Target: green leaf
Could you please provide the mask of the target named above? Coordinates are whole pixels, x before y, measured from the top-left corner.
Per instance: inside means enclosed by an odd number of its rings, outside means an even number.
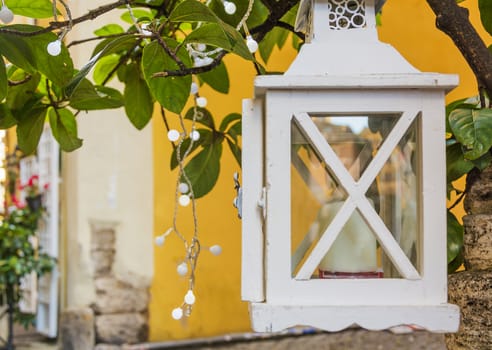
[[[94,68],[93,77],[95,84],[102,85],[106,81],[111,81],[108,78],[111,73],[115,74],[114,69],[118,66],[121,57],[117,54],[112,54],[101,58],[97,63]]]
[[[6,101],[8,108],[12,110],[19,110],[23,108],[29,100],[31,100],[35,94],[35,92],[40,81],[40,75],[38,74],[30,75],[20,69],[17,69],[11,74],[10,79],[18,82],[23,81],[30,76],[30,79],[23,83],[18,85],[12,86],[9,89]]]
[[[78,138],[77,123],[74,114],[70,110],[66,109],[61,109],[55,110],[52,106],[48,110],[48,115],[50,124],[54,138],[58,141],[62,150],[68,152],[75,150],[81,147],[83,142],[82,140]]]
[[[225,23],[207,23],[197,28],[186,37],[185,43],[201,43],[222,48],[227,51],[234,53],[248,60],[253,60],[253,56],[248,49],[244,39],[239,32],[229,25]]]
[[[36,18],[46,18],[53,17],[53,6],[51,0],[6,0],[7,5],[15,14],[27,17]]]
[[[448,264],[456,258],[461,251],[463,244],[463,227],[458,221],[454,215],[448,210],[447,213],[447,260]]]
[[[489,152],[486,153],[480,157],[472,161],[475,167],[482,171],[489,166],[492,162],[492,154]]]
[[[189,149],[191,141],[189,137],[185,139],[181,145],[180,150],[180,158],[183,159],[188,150],[188,156],[192,155],[195,150],[200,146],[204,146],[212,144],[213,140],[212,132],[207,129],[196,129],[200,134],[200,140],[193,142],[191,149]],[[178,153],[178,147],[174,147],[171,157],[170,165],[170,169],[173,170],[178,166],[178,161],[177,157]]]
[[[492,109],[486,108],[484,109],[455,109],[449,116],[449,123],[453,133],[458,141],[464,146],[464,154],[466,159],[474,160],[480,157],[488,151],[492,145],[492,139],[490,136],[492,133]]]
[[[134,36],[130,35],[126,35],[115,39],[110,39],[103,41],[103,45],[99,44],[96,48],[92,57],[72,79],[65,87],[65,92],[66,96],[70,97],[80,83],[84,79],[100,58],[115,53],[119,52],[122,50],[127,50],[136,45],[137,40]]]
[[[282,48],[288,38],[289,32],[282,28],[276,27],[269,32],[268,32],[264,39],[260,42],[259,47],[259,51],[262,58],[264,62],[267,62],[271,55],[275,47]]]
[[[237,144],[238,141],[238,137],[242,134],[242,123],[243,122],[239,121],[238,122],[232,125],[227,132],[234,140]]]
[[[94,34],[98,36],[105,36],[110,35],[121,34],[125,32],[125,31],[120,25],[112,23],[104,26],[94,31]]]
[[[489,34],[492,35],[492,1],[488,0],[478,0],[479,7],[482,24]]]
[[[447,182],[451,182],[456,180],[460,178],[466,174],[474,168],[474,164],[472,161],[465,159],[462,149],[461,144],[455,142],[455,144],[447,146],[446,151],[447,175]]]
[[[7,129],[17,124],[17,120],[15,119],[7,105],[3,103],[4,104],[0,104],[0,129]]]
[[[63,86],[69,82],[73,73],[73,63],[67,48],[63,44],[61,52],[58,56],[51,56],[47,51],[48,44],[58,39],[57,35],[53,33],[45,33],[30,37],[22,37],[14,35],[4,34],[0,35],[0,43],[2,37],[20,48],[23,47],[22,52],[28,56],[29,63],[32,67],[36,68],[50,80],[60,87]],[[13,25],[8,28],[27,33],[31,33],[40,30],[41,27],[29,25]],[[11,62],[15,65],[20,67],[31,73],[31,67],[25,67],[12,61]],[[9,60],[12,59],[6,55]],[[3,50],[0,47],[0,52]]]
[[[125,111],[132,124],[139,130],[145,127],[152,118],[153,110],[153,100],[146,82],[141,77],[141,73],[138,64],[134,63],[128,67],[126,78],[127,77],[124,93],[125,97]]]
[[[154,41],[147,45],[143,51],[142,64],[142,68],[144,75],[146,81],[154,98],[165,108],[170,111],[176,113],[181,113],[189,97],[191,84],[192,80],[191,76],[177,77],[154,78],[153,74],[167,70],[175,70],[179,69],[177,64],[163,49],[158,42]],[[189,57],[184,50],[179,50],[178,57],[187,65],[191,65]],[[164,39],[171,48],[175,48],[178,44],[174,41],[170,39]]]
[[[212,70],[208,72],[202,73],[197,76],[202,81],[207,84],[215,90],[224,94],[229,93],[230,84],[229,77],[226,67],[223,60],[219,65]]]
[[[227,139],[227,142],[230,149],[235,159],[240,167],[241,167],[241,150],[239,146],[231,141],[232,140]]]
[[[224,132],[225,132],[230,123],[237,120],[241,120],[241,114],[237,113],[232,113],[228,115],[222,120],[222,121],[219,127],[219,131]]]
[[[185,172],[190,180],[192,186],[194,197],[198,199],[209,193],[216,184],[220,171],[220,160],[222,152],[222,140],[217,140],[213,143],[206,146],[194,157],[189,161],[185,167]]]
[[[26,154],[30,154],[35,151],[40,139],[44,126],[45,119],[46,113],[46,107],[39,107],[32,109],[28,115],[24,115],[22,119],[19,122],[16,129],[17,133],[17,137],[19,148]]]
[[[9,61],[14,65],[28,72],[33,73],[35,70],[34,65],[34,56],[32,51],[25,41],[20,37],[9,34],[3,33],[0,36],[0,54],[4,56]],[[14,26],[5,26],[2,28],[10,28]]]
[[[198,123],[206,126],[213,130],[215,130],[215,126],[212,114],[211,115],[210,111],[204,108],[196,107],[197,115],[196,122]],[[193,120],[194,115],[195,113],[195,107],[191,107],[187,112],[184,119]]]
[[[2,102],[7,95],[8,87],[8,82],[5,64],[3,63],[3,59],[0,55],[0,102]]]
[[[87,79],[83,79],[70,98],[70,106],[75,109],[82,110],[88,110],[109,109],[122,107],[124,104],[123,97],[119,91],[112,88],[101,86],[93,86]]]
[[[200,2],[196,0],[184,0],[174,8],[169,17],[169,20],[173,22],[205,22],[218,23],[220,20],[207,6]]]
[[[134,8],[132,10],[133,15],[137,20],[143,17],[149,18],[153,18],[154,17],[150,11],[142,9],[138,9]],[[131,16],[129,11],[125,12],[121,17],[122,20],[130,24],[134,24],[134,22],[132,16]]]

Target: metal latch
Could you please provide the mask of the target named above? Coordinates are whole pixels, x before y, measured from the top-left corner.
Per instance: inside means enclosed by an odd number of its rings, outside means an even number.
[[[236,191],[237,196],[234,198],[233,202],[233,206],[237,209],[238,213],[238,216],[241,220],[242,216],[242,189],[241,185],[239,181],[239,176],[238,172],[235,172],[233,176],[234,182],[234,188]]]

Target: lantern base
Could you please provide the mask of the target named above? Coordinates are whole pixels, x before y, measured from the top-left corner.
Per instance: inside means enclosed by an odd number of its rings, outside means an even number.
[[[414,325],[434,333],[450,333],[455,332],[459,329],[460,313],[459,308],[452,304],[428,305],[420,305],[416,306],[406,305],[341,306],[285,305],[272,305],[264,303],[250,303],[250,315],[253,330],[257,332],[277,332],[295,326],[308,326],[331,332],[336,332],[354,326],[370,330],[382,330],[401,325]]]

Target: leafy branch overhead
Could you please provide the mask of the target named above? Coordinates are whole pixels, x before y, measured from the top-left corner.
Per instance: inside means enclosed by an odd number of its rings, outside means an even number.
[[[49,121],[57,140],[64,151],[71,151],[81,146],[82,142],[77,135],[77,117],[80,111],[124,107],[127,117],[136,128],[141,129],[151,120],[154,102],[170,112],[181,113],[189,98],[192,75],[196,75],[201,84],[206,84],[222,93],[229,93],[229,76],[223,58],[228,54],[235,54],[251,62],[261,69],[247,45],[245,32],[240,24],[247,10],[247,2],[241,2],[234,6],[235,13],[228,14],[221,1],[211,1],[208,5],[196,0],[175,1],[171,0],[132,1],[120,0],[89,11],[80,17],[72,18],[68,7],[61,6],[53,14],[53,2],[49,0],[32,0],[27,7],[25,1],[10,0],[5,3],[14,14],[40,19],[49,17],[53,20],[45,27],[30,25],[10,25],[0,26],[0,54],[5,64],[0,66],[0,128],[7,128],[17,125],[19,145],[25,153],[32,153],[38,143],[41,131],[40,126],[45,119]],[[287,1],[272,12],[260,1],[255,1],[247,23],[255,37],[262,37],[278,23],[283,14],[294,8],[296,1]],[[94,32],[94,36],[75,42],[62,41],[68,29],[117,9],[126,9],[120,23],[109,23]],[[97,41],[92,57],[83,67],[75,68],[70,55],[70,47],[85,44]],[[115,77],[124,84],[124,89],[118,90],[105,85]],[[255,30],[262,25],[263,30]]]
[[[19,146],[27,155],[36,149],[45,120],[50,123],[55,137],[64,151],[72,151],[82,146],[83,141],[77,135],[77,120],[82,111],[123,108],[130,122],[138,129],[144,128],[151,120],[156,102],[162,110],[181,115],[194,96],[189,95],[192,81],[209,86],[223,94],[229,93],[230,78],[224,59],[227,55],[236,55],[253,65],[260,75],[267,72],[259,61],[267,62],[274,48],[290,44],[297,48],[302,44],[305,35],[293,31],[299,0],[255,0],[249,8],[250,1],[194,0],[115,0],[74,17],[66,2],[49,0],[5,0],[6,7],[0,13],[0,22],[10,22],[14,15],[47,20],[47,26],[11,24],[0,25],[0,56],[4,64],[0,64],[0,128],[4,129],[16,126]],[[461,160],[453,166],[454,176],[477,164],[483,165],[490,145],[485,136],[472,139],[474,135],[487,135],[489,123],[488,111],[474,111],[486,107],[483,102],[492,92],[492,55],[469,22],[467,11],[454,0],[426,0],[436,14],[437,26],[451,37],[469,63],[476,75],[481,96],[479,106],[455,112],[450,120],[457,137],[450,141],[451,156]],[[193,146],[188,167],[191,172],[197,171],[196,182],[208,181],[195,185],[202,188],[196,195],[204,194],[213,187],[218,175],[219,160],[224,148],[229,149],[238,161],[240,157],[239,138],[239,117],[233,113],[231,124],[224,128],[209,124],[198,130],[201,137],[193,142],[184,140]],[[122,13],[119,23],[106,23],[92,35],[75,41],[69,41],[67,34],[71,29],[113,11]],[[90,59],[83,67],[74,67],[70,51],[74,46],[95,45]],[[490,0],[478,0],[482,22],[488,33],[492,32],[492,6]],[[210,172],[197,165],[203,160],[216,169]],[[210,111],[204,109],[201,113],[213,121]],[[110,86],[112,80],[117,80],[121,83]],[[53,4],[59,5],[53,13]],[[259,45],[259,54],[254,53]]]

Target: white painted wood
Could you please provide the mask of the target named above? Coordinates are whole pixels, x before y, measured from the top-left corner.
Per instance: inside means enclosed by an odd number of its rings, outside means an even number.
[[[39,143],[37,153],[38,158],[39,184],[41,188],[44,188],[44,202],[45,210],[39,224],[38,235],[40,242],[40,249],[57,259],[59,255],[59,183],[60,179],[59,172],[59,145],[54,139],[48,124],[46,124]],[[58,266],[55,266],[51,273],[47,274],[39,278],[38,289],[38,297],[36,321],[36,327],[38,332],[48,337],[53,338],[57,336],[58,323],[59,281],[59,273]]]
[[[457,332],[459,323],[459,308],[454,305],[445,303],[436,305],[406,305],[408,304],[385,306],[345,305],[341,306],[307,306],[271,305],[260,303],[251,303],[250,312],[253,330],[259,332],[274,332],[298,325],[312,326],[326,331],[335,332],[355,325],[370,330],[382,330],[396,326],[409,324],[419,326],[429,331],[438,333]]]
[[[454,332],[459,326],[459,308],[446,303],[446,235],[445,196],[444,93],[458,85],[458,76],[418,72],[391,47],[378,41],[373,21],[374,0],[366,0],[368,21],[366,28],[333,31],[326,28],[328,0],[315,0],[313,43],[303,46],[298,57],[284,76],[258,76],[254,82],[260,120],[264,119],[266,129],[256,129],[257,135],[264,133],[264,158],[257,146],[263,144],[257,137],[243,138],[243,151],[251,147],[247,163],[256,165],[243,167],[244,179],[254,176],[260,177],[259,170],[264,165],[266,197],[265,237],[257,231],[249,241],[249,232],[242,237],[248,255],[243,257],[247,279],[243,276],[243,295],[250,296],[248,300],[265,298],[263,302],[250,304],[253,328],[258,331],[277,331],[296,325],[314,326],[329,331],[337,331],[355,324],[368,329],[381,329],[404,324],[414,324],[435,332]],[[293,119],[347,194],[347,198],[295,276],[291,270],[302,260],[291,248],[291,167],[299,168],[298,160],[291,158],[291,125]],[[420,244],[417,268],[412,264],[394,238],[402,232],[390,232],[365,194],[391,156],[395,148],[416,119],[418,130],[417,142],[418,163],[416,176],[419,206],[415,225]],[[402,278],[362,279],[310,279],[313,273],[356,208],[371,229]],[[359,179],[352,177],[309,117],[316,114],[335,115],[401,115],[399,120]],[[243,228],[258,226],[256,206],[260,185],[255,183],[254,189],[243,205],[250,208],[251,222],[243,224]],[[304,251],[313,241],[307,238],[300,244]],[[251,112],[251,102],[247,102],[244,109],[246,118]],[[244,284],[255,280],[251,292]],[[264,270],[257,264],[263,260]],[[255,279],[255,272],[261,279]]]
[[[445,111],[444,104],[439,101],[444,101],[444,95],[442,91],[436,91],[432,93],[425,93],[422,97],[423,110],[421,118],[421,141],[422,145],[421,160],[422,171],[419,180],[422,188],[421,197],[422,202],[421,213],[423,220],[421,224],[423,236],[422,248],[423,252],[423,275],[426,281],[427,292],[447,301],[447,251],[446,247],[447,235],[445,228],[447,224],[445,201],[439,199],[446,197],[446,185],[444,181],[446,173],[445,143],[440,141],[445,133]]]
[[[342,72],[334,72],[330,74],[322,74],[311,76],[299,75],[293,76],[285,75],[257,76],[255,79],[255,95],[260,96],[264,93],[266,89],[294,90],[314,90],[319,89],[342,90],[364,89],[365,90],[381,89],[385,90],[415,89],[438,89],[447,92],[458,86],[459,80],[458,75],[430,73],[418,73],[418,72],[402,74],[367,74],[353,73],[342,75]]]
[[[263,264],[264,260],[263,252],[264,248],[263,221],[261,208],[258,207],[258,202],[262,196],[263,182],[263,121],[261,100],[243,100],[243,107],[242,130],[242,143],[249,145],[242,150],[242,172],[243,173],[242,186],[243,201],[242,208],[242,299],[249,301],[264,301],[264,268]]]
[[[22,278],[20,286],[21,291],[21,298],[19,305],[20,310],[25,313],[35,314],[37,306],[37,289],[38,281],[36,273],[33,272]],[[19,178],[21,186],[27,185],[28,182],[31,177],[38,174],[38,163],[35,156],[27,156],[19,160]],[[22,202],[25,202],[25,198],[26,194],[24,190],[21,190],[19,195]],[[38,239],[34,236],[30,243],[36,248],[38,244]]]

